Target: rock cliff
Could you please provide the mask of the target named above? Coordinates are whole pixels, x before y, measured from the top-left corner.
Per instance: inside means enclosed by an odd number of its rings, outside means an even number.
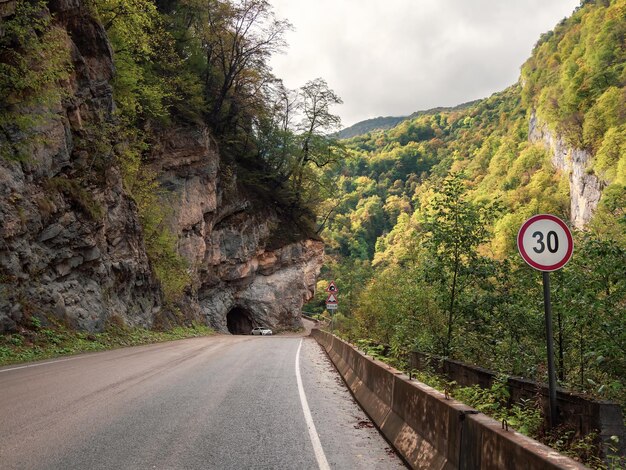
[[[28,157],[22,160],[0,159],[0,332],[13,330],[30,316],[38,316],[43,321],[53,316],[80,329],[100,330],[113,315],[132,325],[152,326],[158,316],[164,314],[163,297],[146,252],[135,203],[123,190],[120,169],[113,158],[96,161],[86,129],[104,126],[111,120],[114,107],[110,82],[115,72],[113,57],[105,31],[78,0],[49,0],[48,10],[66,33],[66,45],[71,53],[72,71],[63,99],[39,112],[47,117],[37,124],[33,138],[29,138]],[[160,132],[150,154],[150,164],[157,173],[164,192],[162,203],[172,206],[171,226],[178,235],[180,253],[188,262],[192,282],[178,306],[187,319],[201,319],[222,332],[243,332],[251,326],[265,325],[279,329],[300,327],[300,310],[304,301],[311,298],[324,253],[321,241],[276,237],[277,231],[289,223],[276,208],[259,203],[238,180],[236,167],[222,164],[218,148],[207,129],[197,125],[167,128]],[[0,146],[12,146],[12,141],[26,138],[17,133],[0,136]],[[12,0],[0,0],[0,17],[12,14]]]
[[[162,135],[152,158],[153,168],[160,176],[161,186],[167,189],[167,203],[173,207],[172,225],[179,236],[179,251],[189,262],[193,280],[193,288],[186,305],[219,331],[244,332],[257,325],[266,325],[277,328],[296,328],[301,325],[300,312],[303,303],[313,296],[315,283],[323,258],[323,243],[308,239],[292,242],[281,240],[284,226],[290,222],[284,219],[275,208],[258,201],[243,185],[238,183],[236,167],[222,163],[216,146],[206,129],[187,127],[170,130]]]
[[[553,166],[569,176],[570,186],[570,220],[574,227],[581,229],[590,221],[598,205],[602,194],[603,184],[596,176],[588,171],[590,164],[591,154],[584,150],[571,147],[559,136],[552,132],[547,125],[541,123],[534,112],[530,116],[529,129],[529,138],[531,142],[541,142],[551,154]]]

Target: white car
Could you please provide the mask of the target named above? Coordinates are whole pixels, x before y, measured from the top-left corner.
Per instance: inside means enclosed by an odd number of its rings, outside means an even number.
[[[271,335],[273,334],[271,329],[264,327],[256,327],[252,329],[251,334],[252,335]]]

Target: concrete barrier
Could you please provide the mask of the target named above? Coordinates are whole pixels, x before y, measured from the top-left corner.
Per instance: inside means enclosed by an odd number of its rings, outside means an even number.
[[[444,394],[422,383],[411,380],[404,374],[377,360],[367,357],[347,343],[328,333],[314,328],[312,335],[324,348],[356,399],[378,428],[413,469],[508,469],[540,470],[565,469],[584,469],[585,467],[542,444],[512,430],[505,430],[500,423],[455,400],[447,399]]]
[[[605,456],[609,453],[609,448],[617,447],[617,452],[611,451],[623,457],[626,453],[626,429],[623,423],[623,417],[620,404],[602,400],[596,400],[577,393],[557,388],[557,407],[559,415],[559,422],[574,428],[579,436],[584,436],[593,432],[598,433],[600,439],[603,444]],[[410,355],[410,368],[421,370],[431,370],[436,373],[444,376],[462,386],[468,386],[477,385],[483,388],[490,388],[496,379],[498,374],[494,371],[429,354],[413,351]],[[549,391],[547,385],[518,377],[507,377],[507,386],[510,393],[509,405],[517,403],[521,400],[535,400],[539,395],[545,418],[549,417]],[[613,442],[613,436],[617,436],[617,442]]]

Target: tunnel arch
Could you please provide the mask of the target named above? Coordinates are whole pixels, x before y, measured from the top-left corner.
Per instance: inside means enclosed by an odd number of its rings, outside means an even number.
[[[228,331],[234,335],[239,335],[250,334],[253,327],[252,317],[249,311],[240,307],[235,307],[229,311],[226,317]]]

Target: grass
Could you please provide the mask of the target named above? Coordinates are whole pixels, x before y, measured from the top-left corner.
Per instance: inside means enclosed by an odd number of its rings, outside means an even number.
[[[93,220],[96,221],[103,219],[105,212],[101,205],[87,189],[83,188],[78,180],[59,177],[53,177],[43,183],[48,192],[57,191],[62,193],[68,197],[87,215]]]
[[[118,322],[110,322],[102,333],[92,333],[73,330],[61,324],[53,324],[43,327],[37,318],[32,317],[26,327],[21,327],[18,333],[0,335],[0,366],[5,365],[51,358],[88,352],[108,350],[117,348],[164,342],[194,337],[207,336],[214,334],[212,329],[204,325],[194,324],[187,326],[178,326],[166,331],[158,331],[135,327],[128,327]]]

